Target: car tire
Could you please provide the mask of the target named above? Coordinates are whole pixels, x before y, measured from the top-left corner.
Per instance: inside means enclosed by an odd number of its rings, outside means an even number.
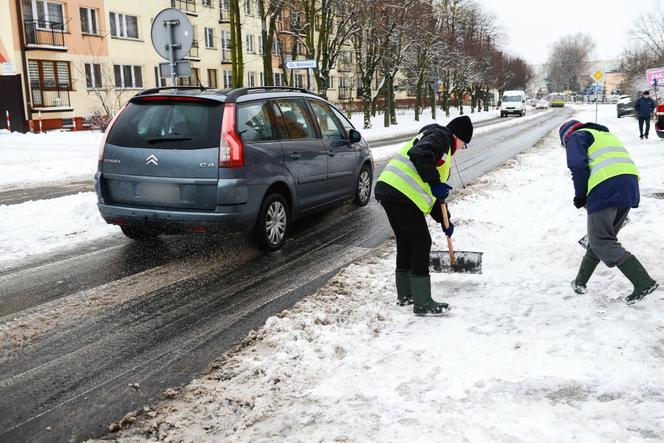
[[[275,251],[281,248],[285,242],[289,227],[290,219],[288,203],[282,194],[278,193],[273,193],[266,196],[262,203],[255,229],[255,237],[259,247],[268,251]]]
[[[505,116],[505,114],[501,112],[500,117],[500,118],[504,118]]]
[[[367,165],[363,165],[360,171],[355,191],[355,196],[354,201],[357,206],[361,207],[365,206],[369,203],[371,195],[372,183],[372,173],[371,168]]]
[[[125,236],[133,240],[144,241],[150,241],[156,239],[160,234],[160,232],[140,227],[124,226],[120,227]]]

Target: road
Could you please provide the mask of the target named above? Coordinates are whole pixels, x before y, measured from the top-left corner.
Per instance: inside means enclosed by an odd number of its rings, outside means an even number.
[[[60,252],[30,264],[0,272],[0,441],[77,441],[104,434],[110,422],[161,397],[167,388],[184,384],[207,369],[212,361],[273,315],[324,285],[340,268],[365,255],[389,238],[391,231],[381,207],[374,201],[360,210],[349,203],[297,223],[283,249],[273,254],[257,252],[241,235],[167,237],[153,244],[138,244],[116,236],[69,251]],[[530,147],[571,114],[569,110],[552,111],[518,125],[492,130],[475,138],[469,149],[458,154],[458,168],[466,183]],[[375,162],[377,176],[387,160]]]

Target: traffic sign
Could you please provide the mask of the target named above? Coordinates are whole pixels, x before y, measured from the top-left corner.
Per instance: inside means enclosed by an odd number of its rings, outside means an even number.
[[[605,73],[600,70],[597,70],[593,72],[591,76],[596,82],[599,82],[604,78],[605,74]]]
[[[655,86],[660,83],[664,80],[664,67],[649,69],[646,72],[646,76],[648,84]]]
[[[193,26],[187,15],[178,9],[172,8],[168,8],[159,12],[152,22],[151,33],[151,37],[154,48],[161,57],[170,61],[172,56],[175,61],[180,60],[185,57],[192,46],[194,38],[193,31]]]
[[[316,60],[294,60],[286,63],[286,65],[285,65],[287,69],[303,69],[316,68],[317,64]]]

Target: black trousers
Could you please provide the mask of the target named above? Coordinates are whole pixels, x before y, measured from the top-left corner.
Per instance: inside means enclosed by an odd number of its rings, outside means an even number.
[[[396,266],[398,270],[410,271],[413,275],[429,276],[429,258],[432,242],[425,216],[421,210],[413,203],[381,202],[395,235],[397,246]]]
[[[638,117],[638,121],[639,127],[640,136],[644,136],[643,135],[647,136],[649,135],[650,123],[650,118]],[[643,130],[643,125],[645,121],[645,134]]]

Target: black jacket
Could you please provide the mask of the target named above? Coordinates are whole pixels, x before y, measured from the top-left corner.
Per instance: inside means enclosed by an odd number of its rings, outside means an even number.
[[[452,141],[452,134],[450,130],[437,124],[431,124],[423,127],[419,132],[425,135],[418,141],[413,146],[408,153],[410,159],[416,169],[422,180],[432,185],[441,182],[440,174],[437,169],[437,165],[442,159],[443,155],[449,151]],[[375,196],[378,201],[382,201],[407,204],[414,204],[409,198],[396,189],[384,182],[378,181],[375,188]],[[439,204],[435,204],[432,210],[431,215],[437,222],[442,223],[442,214]]]

